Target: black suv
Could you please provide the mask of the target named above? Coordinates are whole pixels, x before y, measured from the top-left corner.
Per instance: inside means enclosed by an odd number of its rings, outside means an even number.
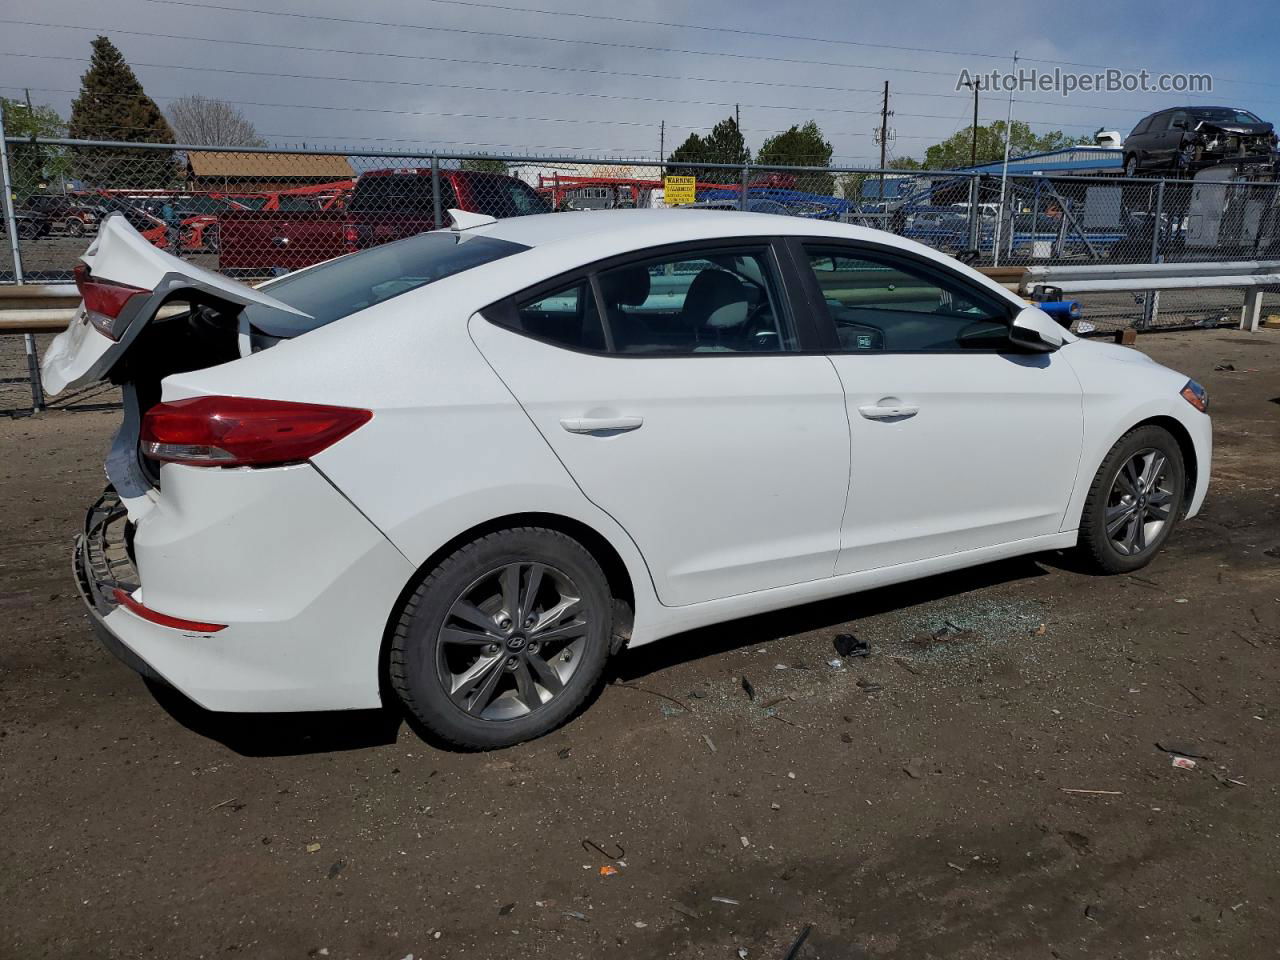
[[[1277,140],[1272,124],[1261,120],[1251,112],[1239,108],[1194,106],[1167,109],[1151,115],[1139,122],[1123,143],[1125,176],[1136,176],[1145,172],[1190,174],[1205,167],[1223,163],[1271,163]]]

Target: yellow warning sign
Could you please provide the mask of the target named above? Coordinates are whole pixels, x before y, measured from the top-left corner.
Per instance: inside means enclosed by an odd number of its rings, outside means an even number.
[[[664,199],[667,206],[674,206],[694,203],[696,199],[696,176],[665,176],[664,181]]]

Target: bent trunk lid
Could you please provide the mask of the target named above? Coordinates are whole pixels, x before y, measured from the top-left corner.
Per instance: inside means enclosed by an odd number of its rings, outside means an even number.
[[[46,392],[52,396],[68,388],[80,387],[108,377],[144,329],[159,315],[161,307],[169,300],[197,300],[237,308],[255,304],[303,317],[307,314],[247,285],[182,260],[153,246],[118,212],[107,217],[81,259],[94,279],[135,288],[145,292],[130,299],[117,319],[114,340],[90,324],[83,302],[66,330],[52,342],[41,367]]]

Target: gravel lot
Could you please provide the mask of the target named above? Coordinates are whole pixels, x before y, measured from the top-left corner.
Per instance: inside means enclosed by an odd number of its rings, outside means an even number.
[[[1279,949],[1280,754],[1280,331],[1147,335],[1138,346],[1208,385],[1216,424],[1214,479],[1203,516],[1180,527],[1166,551],[1137,577],[1090,578],[1060,555],[1019,560],[699,631],[624,656],[596,704],[566,728],[531,745],[475,756],[429,748],[392,715],[223,718],[156,695],[94,643],[68,571],[70,541],[101,483],[101,455],[119,412],[62,411],[0,422],[0,475],[11,508],[0,535],[5,630],[0,635],[0,863],[0,956],[21,957],[629,957],[781,958],[802,929],[813,928],[799,958],[1273,957]],[[838,632],[868,640],[872,655],[830,667]],[[1157,745],[1199,755],[1195,769],[1178,769]]]

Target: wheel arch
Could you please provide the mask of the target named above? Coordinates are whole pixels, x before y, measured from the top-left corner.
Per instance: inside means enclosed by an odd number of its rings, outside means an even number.
[[[1171,434],[1177,443],[1183,459],[1184,471],[1184,493],[1182,508],[1184,514],[1190,504],[1196,489],[1199,465],[1195,445],[1190,433],[1180,421],[1171,416],[1153,416],[1134,424],[1125,433],[1147,426],[1154,426],[1162,429]]]
[[[387,617],[380,646],[378,665],[379,689],[384,705],[395,705],[397,701],[389,679],[389,653],[396,625],[407,602],[423,581],[445,558],[465,544],[488,534],[521,527],[541,527],[562,533],[578,541],[601,566],[615,605],[614,641],[610,652],[615,652],[628,642],[633,627],[636,602],[634,579],[622,556],[608,538],[585,522],[560,514],[545,512],[523,512],[505,515],[479,523],[459,533],[440,546],[420,564],[398,595]]]

